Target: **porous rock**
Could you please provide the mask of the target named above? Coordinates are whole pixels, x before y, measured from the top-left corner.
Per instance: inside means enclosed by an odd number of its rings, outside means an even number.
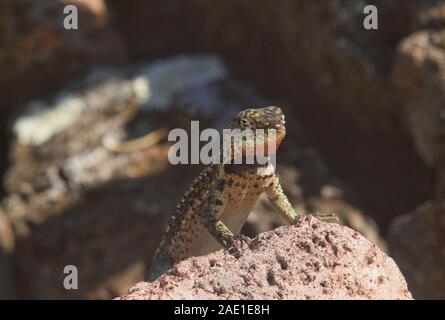
[[[119,298],[123,300],[144,299],[412,299],[405,281],[395,262],[358,233],[351,229],[334,224],[322,222],[308,215],[293,226],[285,226],[259,235],[249,244],[242,245],[241,255],[238,259],[223,249],[206,256],[192,257],[175,265],[172,269],[152,283],[140,282]]]

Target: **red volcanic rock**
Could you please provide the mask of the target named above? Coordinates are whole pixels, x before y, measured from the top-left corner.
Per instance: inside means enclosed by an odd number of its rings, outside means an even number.
[[[154,282],[139,282],[118,299],[126,300],[141,299],[356,299],[411,299],[405,280],[394,261],[358,233],[349,228],[335,224],[324,223],[310,216],[302,219],[295,226],[285,226],[259,235],[249,244],[245,243],[241,249],[242,255],[236,258],[223,249],[206,256],[190,258],[177,264],[168,272]]]

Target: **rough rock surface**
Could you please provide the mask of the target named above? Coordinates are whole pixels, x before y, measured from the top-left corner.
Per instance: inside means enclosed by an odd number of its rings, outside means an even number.
[[[295,226],[280,227],[272,231],[260,234],[248,245],[244,245],[239,259],[222,250],[202,257],[192,257],[175,265],[171,270],[152,283],[142,282],[129,289],[120,299],[130,300],[137,299],[411,299],[405,280],[393,260],[380,251],[376,246],[351,229],[334,224],[324,223],[310,216],[300,220]]]

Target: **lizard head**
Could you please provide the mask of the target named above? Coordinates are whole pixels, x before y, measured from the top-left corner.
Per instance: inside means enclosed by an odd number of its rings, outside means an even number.
[[[250,152],[255,152],[256,149],[259,143],[263,143],[264,149],[267,156],[275,152],[286,134],[285,119],[283,112],[279,107],[271,106],[262,108],[247,109],[240,112],[232,120],[229,125],[229,129],[239,129],[243,137],[247,131],[254,133],[253,134],[253,139],[243,138],[239,145],[234,147],[239,147],[238,150],[241,150],[243,156]]]

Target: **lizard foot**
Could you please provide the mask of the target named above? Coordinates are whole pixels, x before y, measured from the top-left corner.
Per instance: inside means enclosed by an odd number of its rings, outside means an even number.
[[[235,258],[239,258],[241,255],[241,250],[244,246],[245,245],[250,246],[252,239],[242,234],[238,234],[240,235],[235,236],[232,241],[228,249],[228,252],[234,256]]]

